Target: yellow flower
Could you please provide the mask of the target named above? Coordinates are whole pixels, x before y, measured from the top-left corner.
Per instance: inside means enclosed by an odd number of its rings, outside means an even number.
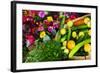
[[[41,31],[43,32],[40,32],[40,38],[44,38],[46,35],[45,31]]]
[[[63,27],[60,31],[60,32],[63,36],[66,32],[66,29],[64,28]]]
[[[75,46],[75,42],[73,40],[69,40],[67,44],[68,49],[70,49],[70,50],[74,48]]]
[[[68,54],[69,52],[70,51],[66,48],[65,50],[64,48],[64,53]]]
[[[67,48],[64,46],[60,48],[63,50]]]
[[[48,16],[47,19],[49,22],[53,21],[53,20],[52,16]]]
[[[67,26],[70,27],[74,26],[73,25],[73,20],[72,22],[71,20],[67,22]]]
[[[84,32],[80,31],[82,32],[79,32],[79,37],[83,37],[84,36]]]
[[[91,27],[91,22],[88,22],[87,25],[90,29]]]
[[[87,17],[84,19],[84,23],[87,24],[88,24],[89,21],[90,23],[90,19],[91,18]]]
[[[88,35],[91,36],[91,30],[92,29],[88,30]]]
[[[63,44],[63,46],[66,46],[67,45],[67,41],[64,41]]]
[[[90,52],[91,50],[91,45],[89,44],[85,44],[84,47],[84,51],[86,52]]]
[[[75,38],[77,37],[77,34],[74,30],[72,33],[72,37]]]

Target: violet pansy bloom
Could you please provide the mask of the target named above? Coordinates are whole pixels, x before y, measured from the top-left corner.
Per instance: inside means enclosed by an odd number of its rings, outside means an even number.
[[[58,29],[59,27],[59,25],[57,24],[55,25],[53,25],[54,30],[55,29]]]
[[[52,32],[54,28],[51,26],[49,26],[48,29],[49,32]]]
[[[45,13],[44,11],[41,11],[38,13],[39,17],[44,18],[46,14]]]
[[[53,24],[53,28],[56,29],[57,28],[58,30],[59,26],[59,22],[54,22]]]

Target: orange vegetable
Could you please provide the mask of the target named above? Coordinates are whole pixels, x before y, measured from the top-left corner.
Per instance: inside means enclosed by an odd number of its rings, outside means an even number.
[[[80,19],[80,20],[75,21],[73,25],[76,26],[78,26],[84,24],[84,19]]]
[[[77,18],[73,20],[72,20],[74,24],[72,25],[77,26],[84,24],[84,19],[88,16],[90,16],[90,14],[86,14],[88,15],[85,15],[81,17]]]

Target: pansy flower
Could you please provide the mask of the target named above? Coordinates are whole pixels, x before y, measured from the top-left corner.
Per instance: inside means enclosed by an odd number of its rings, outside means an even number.
[[[43,26],[39,26],[38,29],[38,31],[43,31],[44,29],[44,27]]]
[[[45,13],[44,11],[40,11],[38,14],[39,17],[44,18],[46,14]]]
[[[54,28],[52,27],[54,26],[48,26],[48,31],[51,32],[52,32]]]
[[[69,12],[71,13],[67,13],[69,14],[69,18],[72,20],[78,17],[77,13],[73,12]]]
[[[59,27],[59,22],[53,22],[53,27],[54,29],[58,29]]]
[[[51,22],[53,21],[53,17],[52,16],[48,16],[47,19],[50,23]]]
[[[34,43],[35,39],[32,35],[26,35],[26,46],[28,47]]]
[[[45,31],[41,31],[43,32],[40,32],[40,38],[44,38],[46,35]]]
[[[36,11],[32,10],[29,11],[29,16],[32,16],[34,18],[36,14]]]
[[[58,15],[55,15],[53,16],[55,20],[58,19]]]
[[[23,16],[22,20],[23,18],[23,23],[30,21],[30,22],[34,22],[33,17],[29,16]]]

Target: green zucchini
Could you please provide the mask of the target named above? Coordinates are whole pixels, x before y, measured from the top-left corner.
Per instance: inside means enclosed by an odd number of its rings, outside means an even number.
[[[86,43],[90,43],[91,42],[91,38],[87,39],[79,43],[73,48],[69,54],[68,58],[69,57],[71,59],[72,59],[75,53]]]
[[[74,26],[72,27],[72,31],[78,30],[81,29],[88,29],[89,27],[85,24],[78,26]]]

